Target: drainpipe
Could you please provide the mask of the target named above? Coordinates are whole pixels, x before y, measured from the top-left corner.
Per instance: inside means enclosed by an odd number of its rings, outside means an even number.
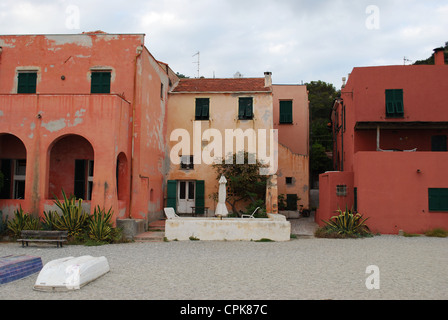
[[[130,173],[131,171],[130,177],[130,181],[129,214],[129,219],[132,219],[132,215],[133,193],[133,184],[134,178],[133,180],[134,159],[135,137],[135,109],[137,93],[137,69],[139,59],[143,51],[143,44],[137,48],[137,55],[135,56],[134,69],[133,97],[132,106],[132,122],[131,145],[131,150]]]

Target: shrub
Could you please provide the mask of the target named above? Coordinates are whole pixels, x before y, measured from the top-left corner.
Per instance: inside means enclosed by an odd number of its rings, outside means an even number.
[[[426,232],[425,233],[426,236],[431,237],[448,237],[448,231],[441,228],[435,228],[437,229],[430,230]]]
[[[337,210],[338,215],[331,218],[330,221],[323,221],[326,225],[322,228],[318,229],[316,236],[337,238],[370,236],[371,235],[370,231],[368,227],[365,223],[369,218],[364,218],[361,214],[352,212],[354,211],[350,209],[349,211],[347,207],[345,211]]]
[[[7,226],[9,230],[15,238],[19,238],[22,230],[40,230],[40,220],[32,215],[24,213],[21,205],[19,209],[15,210],[14,214],[14,218],[10,221],[8,221]]]
[[[8,216],[7,214],[5,218],[3,218],[3,213],[4,212],[0,211],[0,236],[1,236],[5,235],[8,229]]]
[[[93,214],[90,218],[88,228],[88,234],[90,239],[99,242],[111,242],[113,239],[113,227],[111,221],[113,213],[112,208],[107,212],[103,209],[98,206],[94,210]]]
[[[68,231],[69,237],[74,238],[81,236],[86,227],[88,222],[89,216],[82,208],[82,199],[77,199],[73,196],[69,198],[66,195],[64,191],[62,191],[63,195],[63,199],[62,203],[57,197],[54,202],[62,211],[62,215],[57,215],[52,214],[50,219],[53,227],[57,230]]]

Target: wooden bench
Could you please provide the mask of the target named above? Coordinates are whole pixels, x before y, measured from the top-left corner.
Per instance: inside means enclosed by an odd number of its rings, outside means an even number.
[[[68,231],[53,231],[31,230],[25,230],[21,232],[21,239],[17,239],[18,242],[22,242],[22,247],[28,246],[28,242],[37,242],[56,243],[58,248],[60,247],[62,248],[64,242],[67,242]]]

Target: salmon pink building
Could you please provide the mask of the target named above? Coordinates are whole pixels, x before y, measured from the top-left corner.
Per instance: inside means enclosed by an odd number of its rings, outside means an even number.
[[[0,210],[11,218],[19,207],[36,216],[42,216],[44,212],[57,209],[54,203],[55,196],[61,200],[63,193],[83,199],[84,210],[91,213],[97,206],[114,211],[113,221],[126,219],[150,222],[163,217],[163,208],[172,206],[180,213],[191,213],[193,207],[201,207],[213,216],[216,203],[209,195],[217,191],[218,182],[211,164],[193,164],[194,149],[184,150],[173,158],[171,152],[176,143],[172,138],[172,133],[182,129],[191,137],[199,136],[199,154],[214,140],[205,134],[205,130],[216,129],[225,136],[226,130],[241,130],[248,142],[246,151],[259,145],[252,133],[266,132],[267,145],[264,153],[273,158],[272,148],[274,141],[267,137],[275,126],[280,132],[280,192],[297,195],[305,206],[308,200],[308,100],[305,86],[273,86],[270,72],[259,78],[217,79],[179,79],[167,64],[156,60],[145,46],[145,36],[141,34],[108,34],[98,31],[89,33],[66,35],[0,35],[0,170],[3,182],[0,186]],[[272,212],[276,213],[277,191],[272,182]]]
[[[412,233],[421,233],[434,228],[448,228],[448,155],[447,148],[448,126],[448,66],[444,64],[443,50],[436,50],[435,57],[436,65],[391,66],[354,68],[346,85],[342,90],[340,98],[335,101],[332,113],[332,128],[334,136],[334,160],[335,172],[328,172],[321,175],[319,180],[320,194],[320,205],[316,215],[316,221],[329,220],[337,209],[353,208],[368,218],[368,225],[372,231],[387,234],[396,234],[401,230]]]
[[[0,210],[11,217],[16,209],[22,207],[24,211],[39,215],[46,211],[55,209],[53,202],[54,197],[62,198],[62,191],[83,199],[87,211],[92,211],[95,206],[113,209],[116,218],[129,218],[144,219],[163,210],[163,185],[165,162],[166,111],[167,93],[178,79],[167,65],[154,59],[144,45],[144,34],[128,34],[118,35],[95,32],[75,35],[48,35],[0,36],[0,167],[4,181],[0,196]]]

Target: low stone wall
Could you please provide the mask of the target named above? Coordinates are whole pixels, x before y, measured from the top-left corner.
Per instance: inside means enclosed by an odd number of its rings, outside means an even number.
[[[199,218],[179,218],[167,220],[165,226],[165,237],[170,241],[176,240],[183,241],[195,239],[203,241],[255,241],[263,239],[269,239],[275,241],[289,241],[291,233],[291,225],[284,216],[276,214],[269,214],[269,219],[233,218]]]

